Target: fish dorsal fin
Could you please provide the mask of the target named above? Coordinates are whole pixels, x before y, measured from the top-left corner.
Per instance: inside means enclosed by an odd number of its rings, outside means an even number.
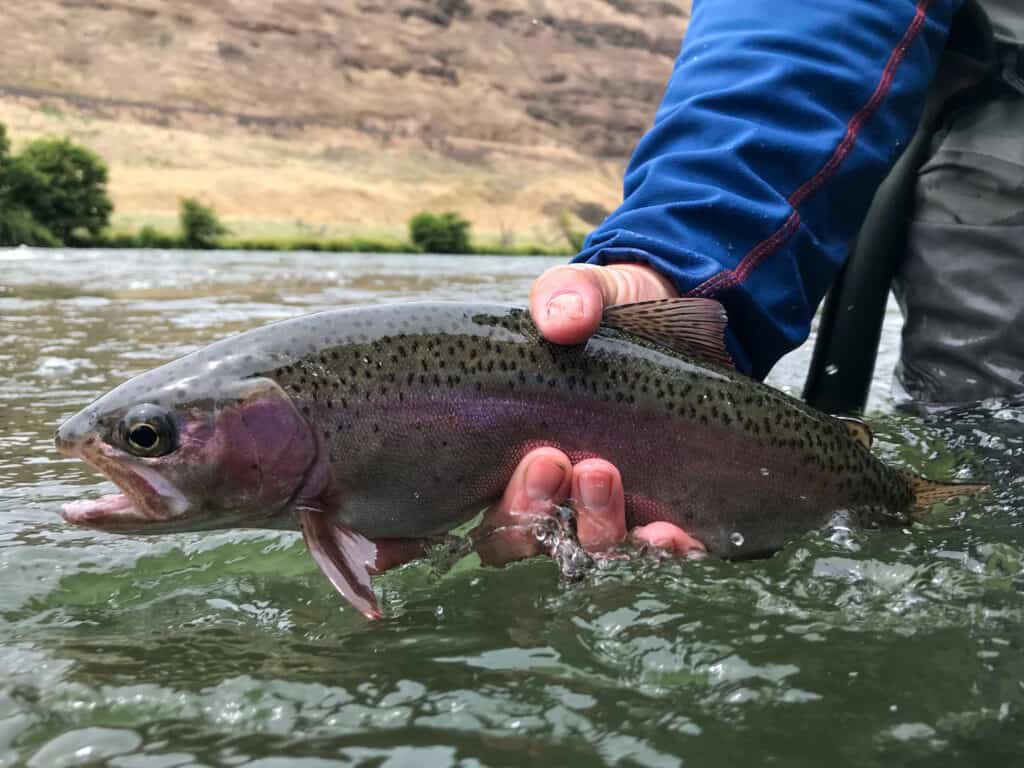
[[[728,320],[724,307],[716,300],[700,298],[672,298],[622,304],[607,307],[604,311],[602,321],[605,326],[625,331],[683,353],[694,354],[723,365],[734,367],[734,363],[725,346],[725,330]]]
[[[850,437],[870,451],[873,443],[873,434],[869,426],[861,420],[852,417],[836,416],[835,419],[839,421],[845,426]]]
[[[368,618],[376,619],[382,617],[371,585],[370,571],[374,568],[377,554],[377,546],[361,535],[334,522],[321,509],[301,508],[296,513],[300,523],[305,541],[312,557],[331,583],[350,604]]]

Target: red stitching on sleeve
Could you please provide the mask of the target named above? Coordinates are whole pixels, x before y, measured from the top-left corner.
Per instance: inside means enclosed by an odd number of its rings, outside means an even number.
[[[927,10],[933,0],[918,0],[914,17],[901,39],[891,53],[876,88],[869,99],[848,122],[845,134],[828,160],[821,169],[788,197],[787,201],[794,210],[779,229],[748,252],[734,269],[719,272],[689,292],[689,296],[709,296],[732,287],[745,280],[754,269],[768,256],[784,244],[798,229],[801,221],[797,208],[829,181],[855,146],[857,138],[864,124],[872,117],[888,94],[897,70],[924,24]]]

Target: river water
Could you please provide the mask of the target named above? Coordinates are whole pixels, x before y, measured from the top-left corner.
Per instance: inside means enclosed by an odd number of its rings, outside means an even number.
[[[249,532],[123,537],[67,528],[57,513],[64,502],[114,491],[98,474],[55,453],[51,440],[56,424],[128,376],[236,331],[278,319],[345,304],[428,298],[524,300],[532,277],[551,262],[543,259],[372,255],[0,251],[0,765],[168,768],[187,765],[270,766],[620,765],[625,766],[915,766],[1024,765],[1024,531],[1024,407],[1006,402],[923,418],[896,411],[885,392],[898,344],[898,315],[888,317],[870,410],[878,454],[896,464],[942,478],[981,477],[993,491],[906,530],[810,532],[770,559],[753,562],[623,562],[567,587],[544,559],[486,570],[469,558],[441,577],[428,564],[413,564],[376,580],[386,620],[370,624],[344,607],[306,553],[297,534]],[[804,349],[779,364],[772,383],[798,393],[809,355]]]

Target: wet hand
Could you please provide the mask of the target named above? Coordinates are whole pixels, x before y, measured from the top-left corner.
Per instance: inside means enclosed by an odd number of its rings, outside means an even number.
[[[587,264],[558,265],[546,271],[535,282],[530,293],[530,311],[535,322],[543,335],[550,341],[560,344],[577,344],[585,342],[598,328],[605,307],[625,303],[678,297],[678,293],[669,280],[648,266],[640,264],[619,264],[605,267]]]
[[[588,459],[573,466],[568,456],[551,447],[534,450],[520,462],[500,503],[487,514],[480,530],[492,533],[481,540],[478,550],[483,561],[495,565],[541,553],[541,546],[530,529],[529,520],[551,514],[552,508],[572,498],[577,516],[577,533],[581,545],[590,552],[603,552],[626,538],[626,500],[620,474],[612,464],[600,459]],[[598,329],[605,306],[679,296],[674,287],[664,276],[644,264],[623,264],[607,266],[582,265],[560,265],[545,272],[535,282],[530,295],[530,309],[535,323],[548,340],[562,344],[582,344]],[[695,550],[704,551],[704,546],[673,524],[660,522],[632,530],[633,537],[644,543],[683,554]]]
[[[500,502],[488,512],[474,534],[478,542],[476,550],[484,563],[499,565],[546,552],[535,534],[536,523],[543,518],[552,515],[555,507],[572,500],[580,546],[589,552],[600,553],[608,550],[626,539],[626,498],[620,474],[613,464],[601,459],[590,458],[573,465],[567,455],[553,447],[543,447],[530,452],[519,464]],[[672,523],[658,522],[632,530],[631,536],[639,542],[684,555],[695,551],[704,552],[704,546]]]

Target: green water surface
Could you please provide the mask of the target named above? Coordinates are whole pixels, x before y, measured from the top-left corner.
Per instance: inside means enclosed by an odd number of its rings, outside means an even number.
[[[637,766],[1024,766],[1024,537],[1019,516],[1024,506],[1024,406],[998,402],[924,419],[896,411],[887,395],[888,372],[898,349],[898,317],[889,317],[870,411],[877,452],[893,463],[942,478],[979,477],[992,484],[991,495],[933,515],[927,524],[904,530],[811,532],[771,559],[753,562],[623,561],[567,587],[544,559],[492,571],[468,559],[443,577],[416,563],[376,580],[386,620],[369,624],[341,603],[293,534],[246,532],[123,538],[65,526],[58,515],[62,503],[115,490],[94,472],[53,452],[51,436],[58,422],[129,376],[240,329],[341,304],[428,298],[524,300],[532,277],[552,262],[540,259],[304,254],[74,252],[0,251],[0,765],[146,768],[181,766]],[[772,383],[798,392],[809,354],[804,349],[779,364]]]

